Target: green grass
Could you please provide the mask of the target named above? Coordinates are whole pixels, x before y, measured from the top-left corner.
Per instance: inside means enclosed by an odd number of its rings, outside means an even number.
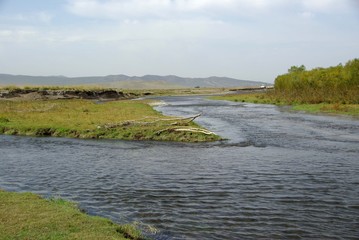
[[[7,192],[0,190],[0,240],[11,240],[15,239],[24,240],[43,240],[47,239],[58,240],[77,239],[96,240],[100,239],[104,240],[123,239],[143,239],[140,232],[133,225],[118,225],[105,218],[89,216],[81,212],[74,203],[59,199],[53,199],[47,200],[42,198],[37,195],[30,193],[19,193]]]
[[[286,103],[280,99],[269,93],[241,93],[239,94],[230,94],[210,97],[210,99],[217,100],[224,100],[238,102],[246,102],[264,104],[273,104],[282,105]]]
[[[239,94],[234,94],[219,96],[211,97],[211,99],[218,100],[224,100],[238,102],[246,102],[262,104],[287,105],[292,105],[292,110],[297,111],[303,111],[311,113],[329,113],[334,114],[355,116],[359,116],[359,104],[334,103],[326,103],[312,104],[304,103],[289,101],[280,97],[276,96],[273,92],[267,93],[261,93]]]
[[[359,104],[334,104],[322,103],[320,104],[301,104],[293,106],[292,110],[299,111],[303,111],[313,113],[324,113],[337,114],[355,116],[359,116]]]
[[[156,96],[175,96],[196,95],[217,94],[228,92],[227,91],[230,89],[226,88],[184,88],[180,89],[158,89],[138,90],[125,90],[125,92],[129,91],[128,92],[139,95],[144,95],[144,93],[149,92],[153,95]]]
[[[169,118],[162,115],[147,104],[147,101],[133,101],[127,100],[102,103],[98,104],[92,101],[84,100],[51,100],[49,101],[0,101],[0,134],[38,136],[49,136],[79,138],[139,140],[154,140],[196,142],[220,140],[218,136],[213,134],[207,135],[202,133],[184,132],[172,131],[176,126],[185,127],[199,127],[195,123],[175,120],[173,121],[161,121]],[[164,129],[170,129],[167,131],[161,131]]]

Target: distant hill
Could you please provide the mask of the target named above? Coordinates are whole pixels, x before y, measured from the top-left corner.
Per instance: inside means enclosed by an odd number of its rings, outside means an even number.
[[[93,85],[107,87],[131,89],[144,89],[183,88],[206,87],[246,87],[259,86],[265,84],[264,82],[241,80],[224,77],[191,78],[185,78],[172,75],[167,76],[147,75],[141,77],[137,76],[117,75],[101,76],[79,77],[51,76],[34,76],[20,75],[0,74],[0,85],[5,86],[11,85],[24,86],[42,86],[46,85],[53,86],[87,85]]]

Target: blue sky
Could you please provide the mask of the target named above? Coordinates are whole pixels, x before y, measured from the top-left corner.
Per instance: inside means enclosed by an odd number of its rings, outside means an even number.
[[[359,57],[359,5],[357,0],[161,0],[0,0],[0,72],[14,74],[83,76],[119,74],[136,75],[154,74],[165,75],[173,74],[185,77],[225,76],[243,79],[273,82],[276,76],[285,72],[290,66],[304,64],[309,68],[336,65]]]

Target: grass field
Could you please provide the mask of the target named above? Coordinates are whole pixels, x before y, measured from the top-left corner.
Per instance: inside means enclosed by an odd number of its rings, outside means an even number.
[[[322,113],[337,114],[355,116],[359,116],[359,104],[338,104],[340,103],[333,104],[322,103],[318,104],[304,104],[294,105],[291,110],[299,111],[303,111],[311,113]]]
[[[359,116],[359,104],[330,103],[307,104],[305,103],[287,102],[274,94],[270,93],[260,93],[238,94],[232,94],[220,96],[211,97],[211,99],[220,100],[225,100],[239,102],[246,102],[262,104],[287,105],[292,106],[292,110],[299,111],[303,111],[311,113],[325,113],[345,115],[355,116]]]
[[[105,218],[89,216],[81,212],[78,208],[75,203],[70,202],[60,199],[53,199],[47,200],[42,198],[37,195],[30,193],[19,193],[7,192],[0,190],[0,240],[7,240],[18,239],[35,240],[50,239],[54,240],[81,239],[91,240],[137,239],[144,239],[134,225],[118,225]]]
[[[217,135],[202,132],[199,126],[192,122],[173,118],[165,117],[148,105],[148,101],[134,101],[128,100],[97,103],[93,101],[85,100],[60,100],[38,101],[10,101],[2,100],[0,103],[0,134],[39,136],[49,136],[60,137],[105,139],[144,140],[153,140],[174,141],[193,142],[212,141],[220,139]]]
[[[277,98],[272,94],[264,92],[253,92],[249,93],[245,92],[239,92],[241,93],[236,93],[224,95],[210,97],[211,99],[218,100],[224,100],[238,102],[247,102],[265,104],[276,104],[278,105],[285,104],[285,102],[278,98]]]

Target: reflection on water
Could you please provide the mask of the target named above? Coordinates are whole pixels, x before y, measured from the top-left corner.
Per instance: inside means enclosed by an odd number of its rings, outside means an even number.
[[[85,140],[0,136],[0,187],[7,190],[36,192],[48,196],[59,196],[76,201],[89,213],[108,217],[120,223],[138,221],[155,227],[161,231],[153,236],[158,239],[285,239],[289,238],[352,239],[359,237],[359,160],[359,121],[346,118],[307,115],[287,112],[273,106],[218,102],[194,97],[189,99],[179,98],[163,98],[169,105],[158,107],[159,111],[169,114],[184,116],[202,112],[199,123],[229,139],[225,142],[197,144]]]

